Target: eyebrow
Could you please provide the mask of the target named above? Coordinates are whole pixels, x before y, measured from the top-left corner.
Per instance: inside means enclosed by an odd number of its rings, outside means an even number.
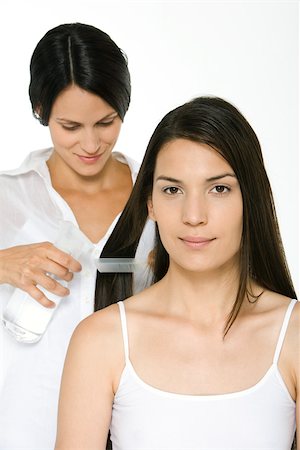
[[[236,177],[234,173],[224,173],[222,174],[207,178],[206,181],[209,182],[216,181],[222,179],[226,177],[231,177],[236,179]],[[161,181],[159,180],[167,181],[175,183],[181,183],[182,181],[178,179],[175,178],[162,175],[160,176],[158,176],[155,181]]]
[[[77,122],[73,120],[67,119],[62,117],[58,117],[57,116],[56,121],[69,123],[70,124],[80,124],[80,122]],[[95,123],[100,122],[110,118],[113,118],[118,116],[118,113],[114,111],[114,112],[108,114],[97,121]]]
[[[160,180],[172,182],[176,183],[180,183],[180,180],[170,177],[162,175],[163,176],[158,176],[155,181],[159,181]]]
[[[231,177],[236,178],[235,174],[233,173],[226,173],[222,174],[208,178],[207,181],[214,181],[227,177]]]

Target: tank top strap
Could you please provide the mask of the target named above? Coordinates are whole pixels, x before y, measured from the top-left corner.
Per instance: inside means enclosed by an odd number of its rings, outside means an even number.
[[[116,304],[118,304],[120,313],[121,325],[122,329],[123,343],[124,347],[125,361],[128,361],[129,357],[129,348],[128,335],[127,324],[125,308],[123,301],[120,301]]]
[[[292,299],[286,311],[282,325],[277,343],[274,355],[273,362],[275,364],[277,364],[279,359],[280,354],[285,337],[288,326],[292,311],[297,301],[296,299]]]

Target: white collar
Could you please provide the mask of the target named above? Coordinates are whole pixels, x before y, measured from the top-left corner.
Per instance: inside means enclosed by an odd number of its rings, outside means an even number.
[[[2,171],[0,173],[2,175],[14,176],[19,175],[25,174],[31,171],[38,173],[41,177],[45,179],[51,183],[49,171],[46,162],[50,158],[52,151],[53,153],[53,148],[46,148],[48,149],[37,150],[30,153],[27,156],[18,168],[10,170]],[[122,153],[118,152],[113,152],[114,157],[120,162],[128,165],[132,174],[132,178],[135,182],[139,168],[139,164],[133,159]]]

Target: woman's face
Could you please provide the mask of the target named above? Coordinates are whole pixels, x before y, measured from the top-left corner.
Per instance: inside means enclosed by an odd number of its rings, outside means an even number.
[[[82,89],[75,85],[72,85],[60,93],[53,105],[49,121],[49,127],[57,159],[59,163],[69,167],[73,171],[83,176],[94,176],[100,173],[111,156],[112,150],[118,138],[122,122],[118,114],[108,103],[98,96]]]
[[[191,271],[204,272],[233,267],[237,267],[243,224],[243,203],[239,184],[232,169],[223,157],[207,145],[183,139],[178,139],[165,144],[158,154],[154,176],[152,196],[148,203],[149,214],[151,218],[157,222],[162,242],[170,257],[170,265],[174,264]]]

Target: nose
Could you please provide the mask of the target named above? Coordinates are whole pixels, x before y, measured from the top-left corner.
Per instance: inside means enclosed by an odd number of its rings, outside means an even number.
[[[89,154],[93,154],[97,152],[100,146],[100,139],[96,130],[84,130],[83,129],[82,134],[80,141],[80,146],[82,150]]]
[[[193,194],[186,196],[183,206],[182,219],[185,224],[193,225],[193,226],[201,224],[206,224],[208,220],[208,208],[204,196]]]

